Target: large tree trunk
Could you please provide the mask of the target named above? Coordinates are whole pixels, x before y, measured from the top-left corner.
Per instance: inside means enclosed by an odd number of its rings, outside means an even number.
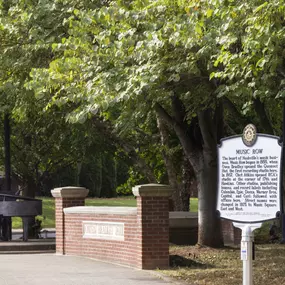
[[[223,246],[223,240],[220,220],[216,214],[217,192],[217,142],[222,135],[223,126],[221,122],[223,114],[222,107],[218,106],[215,111],[215,115],[213,116],[212,112],[209,108],[199,112],[198,115],[199,124],[203,140],[203,151],[201,154],[203,159],[201,170],[197,173],[200,190],[198,194],[198,217],[199,223],[198,242],[199,244],[214,247],[219,247]]]
[[[223,245],[222,231],[221,230],[220,221],[216,215],[217,181],[217,149],[216,151],[218,127],[217,122],[221,120],[222,112],[216,112],[215,121],[210,109],[206,109],[199,112],[198,117],[199,128],[201,133],[202,138],[199,140],[195,139],[195,135],[189,133],[189,126],[183,121],[178,121],[175,117],[171,117],[161,105],[157,104],[155,107],[157,112],[167,123],[173,127],[180,141],[184,151],[194,171],[198,181],[199,192],[198,196],[199,218],[199,234],[198,241],[200,245],[215,247],[219,247]],[[179,112],[179,104],[176,104],[175,112],[181,114],[183,111],[182,107]],[[180,105],[183,103],[180,100]],[[179,100],[177,97],[175,101]]]
[[[213,166],[210,162],[215,160],[209,152],[203,155],[208,156],[205,160],[204,166],[201,171],[198,175],[198,218],[199,223],[198,242],[199,245],[204,245],[214,247],[219,247],[223,246],[223,239],[221,233],[221,224],[219,219],[216,214],[217,185],[217,167],[214,163]]]

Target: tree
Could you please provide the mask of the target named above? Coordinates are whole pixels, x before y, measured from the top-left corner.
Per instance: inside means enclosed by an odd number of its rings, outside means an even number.
[[[54,53],[51,46],[65,39],[68,28],[68,22],[64,23],[70,15],[69,10],[85,7],[86,9],[100,7],[108,2],[92,1],[67,1],[29,2],[20,0],[15,2],[0,1],[1,27],[0,31],[1,35],[0,44],[1,49],[0,88],[1,103],[0,110],[4,113],[10,113],[12,121],[12,133],[13,175],[20,179],[24,186],[24,195],[33,196],[41,188],[46,188],[42,184],[48,180],[49,188],[54,183],[62,183],[60,179],[51,178],[57,173],[62,173],[68,167],[76,178],[69,177],[68,181],[74,184],[78,182],[79,173],[74,173],[78,165],[86,163],[88,156],[87,151],[93,146],[93,152],[97,153],[103,150],[97,146],[105,144],[95,128],[99,125],[93,121],[83,125],[79,122],[71,126],[66,123],[66,114],[76,107],[76,103],[64,105],[64,109],[59,106],[45,109],[49,98],[42,97],[34,98],[33,92],[24,87],[30,77],[31,68],[46,68],[55,56],[62,56],[61,52]],[[114,152],[113,143],[110,138],[103,152]],[[102,160],[110,154],[104,154]],[[101,183],[105,183],[105,177]]]
[[[217,10],[217,16],[223,20],[223,36],[219,39],[220,51],[215,57],[215,65],[220,68],[210,76],[225,83],[220,88],[218,96],[222,96],[226,93],[233,98],[238,96],[242,98],[241,108],[245,114],[255,115],[252,121],[256,123],[259,131],[271,134],[282,135],[282,111],[284,104],[284,85],[285,81],[284,58],[284,26],[285,22],[284,18],[285,4],[283,0],[276,0],[272,1],[253,1],[246,3],[240,1],[236,1],[224,8],[222,12]],[[283,172],[283,181],[285,181],[285,172]],[[231,19],[225,15],[232,15]]]
[[[280,101],[275,99],[283,98],[283,90],[284,68],[283,64],[284,58],[283,52],[284,46],[284,1],[277,0],[268,2],[260,1],[252,1],[248,4],[241,1],[236,1],[220,7],[223,8],[214,10],[214,16],[222,20],[223,24],[217,32],[219,36],[216,41],[219,46],[219,51],[214,57],[214,65],[218,68],[211,74],[211,78],[214,78],[221,83],[218,94],[219,97],[225,95],[237,104],[238,104],[245,114],[253,112],[257,117],[256,123],[261,131],[272,134],[280,134],[281,127],[280,123],[281,113]]]
[[[269,3],[257,0],[247,3],[243,1],[209,0],[174,1],[160,0],[152,1],[142,0],[127,1],[115,0],[102,3],[57,1],[48,3],[38,11],[18,1],[21,13],[12,13],[15,9],[8,9],[7,23],[13,27],[12,34],[7,33],[9,25],[4,28],[3,43],[18,40],[24,31],[29,31],[29,24],[34,23],[39,30],[34,38],[34,42],[49,43],[45,53],[50,55],[44,64],[35,65],[35,59],[30,57],[25,69],[15,67],[14,87],[22,87],[16,92],[18,114],[24,114],[22,106],[31,106],[35,100],[40,100],[44,110],[41,114],[59,111],[66,114],[66,119],[72,123],[89,123],[109,142],[125,153],[128,157],[144,174],[148,181],[165,181],[163,159],[169,182],[175,189],[175,205],[185,205],[189,194],[188,190],[194,179],[198,181],[199,195],[199,244],[219,247],[222,243],[219,221],[215,215],[216,203],[217,144],[222,136],[240,132],[247,122],[252,121],[263,131],[270,133],[280,133],[280,105],[273,98],[283,98],[284,80],[283,62],[284,36],[284,1],[274,0]],[[10,94],[8,80],[11,62],[20,62],[10,53],[9,62],[4,63],[2,80],[5,84],[5,94]],[[51,24],[50,20],[57,23],[55,31],[56,38],[50,40],[46,29],[40,30],[45,21]],[[18,96],[21,89],[26,95],[35,92],[36,99],[32,99],[28,96]],[[53,13],[50,17],[45,11],[52,8]],[[177,163],[180,154],[182,163]],[[26,10],[30,16],[25,18]]]
[[[74,16],[69,18],[72,27],[69,31],[70,36],[59,45],[55,45],[53,49],[64,49],[65,56],[57,58],[46,70],[34,70],[32,74],[33,80],[29,83],[29,87],[34,89],[38,95],[46,95],[51,93],[46,90],[51,90],[54,95],[51,104],[70,101],[75,102],[74,98],[81,98],[81,105],[70,115],[69,120],[79,120],[87,116],[91,112],[95,112],[101,107],[104,111],[108,106],[111,108],[120,101],[136,107],[133,111],[133,116],[139,116],[146,113],[150,110],[155,110],[159,117],[171,126],[179,139],[185,154],[189,161],[199,182],[199,218],[200,222],[199,233],[199,243],[207,245],[218,246],[222,244],[218,220],[215,216],[216,182],[216,147],[218,136],[217,132],[223,128],[217,124],[221,122],[222,109],[213,94],[217,87],[213,82],[209,82],[209,71],[207,67],[207,61],[210,57],[210,53],[201,46],[207,41],[201,38],[201,23],[197,21],[198,17],[191,18],[185,11],[184,7],[177,5],[167,6],[165,1],[146,2],[136,1],[128,3],[113,1],[109,7],[92,10],[74,10]],[[66,74],[72,74],[72,80],[66,80]],[[124,107],[120,111],[124,113]],[[193,25],[197,28],[192,30]]]

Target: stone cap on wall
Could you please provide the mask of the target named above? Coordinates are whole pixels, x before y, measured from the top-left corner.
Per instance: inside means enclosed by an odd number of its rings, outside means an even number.
[[[63,210],[65,214],[98,214],[117,215],[137,215],[137,208],[135,207],[112,207],[94,206],[75,206],[77,207],[72,207],[66,208]]]
[[[132,188],[132,193],[133,191],[134,196],[151,197],[168,197],[172,195],[173,189],[172,187],[168,185],[158,184],[145,184],[143,185],[138,185]]]
[[[52,190],[51,191],[52,196],[56,198],[84,198],[88,196],[89,190],[83,187],[69,186],[65,187],[56,188]]]
[[[175,211],[177,212],[169,212],[169,224],[170,228],[193,228],[198,227],[198,213],[190,212],[181,212]]]

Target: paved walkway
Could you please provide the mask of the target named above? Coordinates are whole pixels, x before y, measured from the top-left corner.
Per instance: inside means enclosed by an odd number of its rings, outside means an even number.
[[[22,254],[16,255],[9,254],[5,255],[0,255],[0,285],[75,285],[155,285],[172,284],[163,280],[146,271],[137,270],[129,268],[101,262],[81,257],[65,256],[60,256],[53,254]]]

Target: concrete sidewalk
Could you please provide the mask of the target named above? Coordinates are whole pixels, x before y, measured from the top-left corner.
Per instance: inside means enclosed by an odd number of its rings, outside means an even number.
[[[171,282],[162,280],[154,275],[150,272],[132,269],[81,257],[67,256],[61,256],[53,254],[20,254],[18,255],[0,255],[0,285],[74,285],[156,285],[171,284]]]

